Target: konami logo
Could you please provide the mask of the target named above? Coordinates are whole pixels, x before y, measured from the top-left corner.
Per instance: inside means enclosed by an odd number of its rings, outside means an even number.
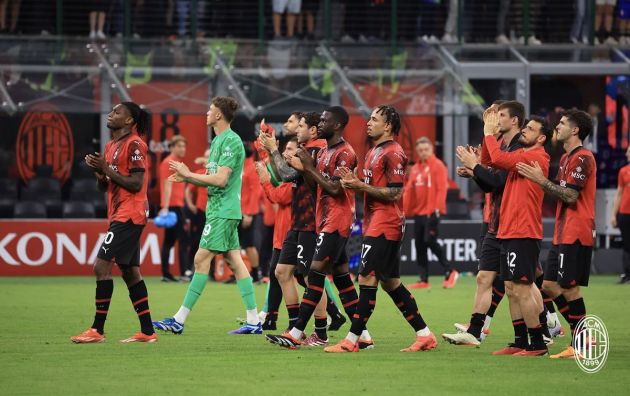
[[[92,267],[107,231],[107,221],[101,220],[69,221],[65,220],[35,221],[8,221],[0,221],[0,276],[15,275],[91,275]],[[160,254],[162,231],[149,222],[141,238],[140,249],[141,271],[146,275],[160,275]],[[172,250],[169,263],[174,264],[174,255]]]

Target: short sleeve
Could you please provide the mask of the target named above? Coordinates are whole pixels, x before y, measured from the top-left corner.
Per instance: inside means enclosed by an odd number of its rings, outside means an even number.
[[[138,140],[133,140],[129,145],[127,149],[128,157],[128,168],[130,173],[137,172],[144,172],[146,167],[147,155],[147,147],[142,141]]]
[[[388,187],[402,187],[404,183],[407,161],[407,157],[402,153],[393,151],[386,154],[385,158],[384,167]]]
[[[618,176],[618,188],[622,188],[625,187],[625,183],[626,173],[625,168],[622,168],[619,173]]]
[[[595,166],[594,158],[589,155],[582,155],[576,154],[570,159],[567,171],[566,187],[572,188],[579,191],[587,184],[589,178],[593,177]]]
[[[241,162],[241,158],[240,158],[243,154],[243,150],[241,140],[233,137],[228,138],[220,148],[219,157],[217,164],[220,167],[227,167],[233,170],[239,167]]]

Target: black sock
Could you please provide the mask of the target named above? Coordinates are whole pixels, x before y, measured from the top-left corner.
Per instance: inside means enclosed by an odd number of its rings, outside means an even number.
[[[277,320],[277,315],[280,305],[282,301],[282,290],[280,285],[272,270],[270,272],[270,278],[268,298],[268,313],[267,318],[271,314],[275,312],[275,316],[274,321]]]
[[[267,314],[265,318],[265,323],[267,324],[274,323],[277,321],[278,317],[278,311],[269,311],[271,312],[267,312]]]
[[[471,316],[470,323],[467,332],[474,336],[475,338],[480,339],[482,330],[485,322],[485,314],[479,313],[473,313]]]
[[[327,296],[328,300],[327,305],[327,313],[330,317],[334,319],[343,316],[331,297],[327,292]]]
[[[522,318],[511,321],[513,326],[515,338],[514,341],[514,346],[521,348],[526,348],[528,344],[528,331],[527,327],[523,318]]]
[[[544,335],[549,338],[551,338],[551,337],[547,323],[547,312],[546,308],[544,308],[539,315],[539,321],[542,333]]]
[[[542,292],[542,286],[544,279],[544,275],[539,275],[541,276],[536,277],[535,282],[534,282],[537,288]]]
[[[306,289],[300,304],[299,317],[294,327],[299,330],[304,331],[308,322],[312,316],[318,303],[321,299],[323,293],[326,274],[310,269],[308,277],[308,288]]]
[[[556,305],[558,309],[558,313],[559,311],[565,319],[566,321],[570,323],[569,314],[569,308],[568,303],[563,295],[560,295],[553,300]]]
[[[549,313],[555,313],[555,308],[553,303],[553,299],[541,290],[541,294],[543,299],[544,304],[546,308]]]
[[[395,304],[408,322],[416,332],[426,327],[427,326],[419,312],[417,305],[413,296],[403,284],[400,284],[400,286],[394,290],[388,293]]]
[[[315,332],[318,337],[323,340],[327,340],[328,339],[327,334],[327,318],[326,316],[320,317],[316,315],[315,316]]]
[[[142,333],[146,335],[150,335],[154,333],[150,312],[148,298],[148,292],[144,280],[141,281],[130,287],[129,288],[129,296],[135,311],[137,313],[140,323]]]
[[[497,308],[499,304],[503,298],[505,293],[505,289],[504,280],[503,282],[498,275],[493,282],[492,291],[492,298],[491,305],[486,314],[488,316],[493,317]]]
[[[350,330],[354,335],[360,336],[374,309],[376,301],[377,287],[360,285],[360,291],[359,300],[356,311],[352,317],[352,322]]]
[[[533,328],[528,328],[527,331],[531,339],[530,344],[530,348],[537,350],[546,348],[543,338],[543,330],[540,325]]]
[[[96,329],[100,335],[104,333],[104,326],[113,292],[114,284],[112,279],[96,281],[95,304],[96,308],[94,321],[91,327]]]
[[[569,310],[569,314],[568,314],[571,331],[572,340],[573,342],[574,333],[577,326],[579,322],[586,314],[586,310],[583,298],[579,298],[568,302]]]
[[[345,312],[347,316],[351,319],[356,311],[356,307],[359,300],[356,290],[349,273],[344,273],[346,274],[334,275],[333,280],[335,285],[338,290],[340,299]]]
[[[299,315],[299,304],[288,304],[286,305],[288,317],[288,329],[290,329],[294,327],[298,319]]]

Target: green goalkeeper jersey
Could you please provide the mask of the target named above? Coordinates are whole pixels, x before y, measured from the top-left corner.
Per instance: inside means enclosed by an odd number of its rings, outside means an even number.
[[[219,167],[226,167],[232,170],[225,187],[222,188],[214,186],[208,186],[208,200],[206,208],[206,218],[242,219],[241,204],[241,198],[242,176],[245,157],[244,147],[241,138],[232,130],[229,128],[212,140],[210,148],[210,153],[206,167],[207,169],[207,174],[216,174]]]

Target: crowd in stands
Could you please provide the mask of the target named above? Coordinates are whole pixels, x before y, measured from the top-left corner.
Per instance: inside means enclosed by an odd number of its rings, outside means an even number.
[[[614,45],[630,45],[630,0],[557,0],[551,1],[533,0],[525,1],[503,0],[400,0],[396,2],[397,12],[392,15],[393,5],[391,0],[347,0],[335,1],[313,0],[234,1],[180,0],[104,0],[85,2],[74,0],[0,0],[0,34],[62,34],[102,39],[124,35],[126,21],[130,21],[128,34],[138,38],[168,37],[172,38],[211,37],[260,38],[261,34],[267,39],[291,38],[316,39],[327,37],[347,43],[366,43],[393,39],[433,43],[488,42],[537,45],[546,42],[591,43]]]

